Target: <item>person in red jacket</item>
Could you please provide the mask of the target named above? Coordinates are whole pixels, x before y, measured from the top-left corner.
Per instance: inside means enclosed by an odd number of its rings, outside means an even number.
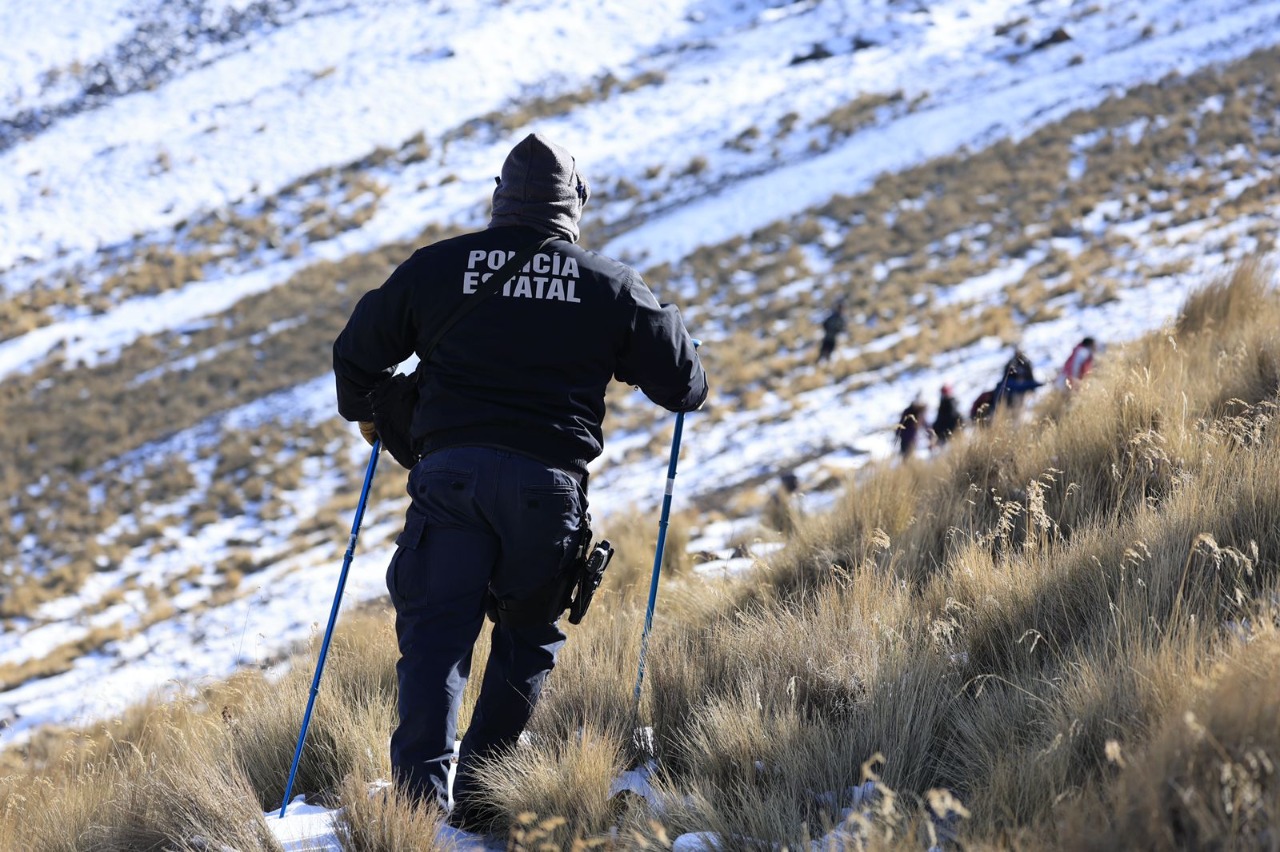
[[[1073,349],[1065,363],[1060,374],[1060,381],[1063,387],[1070,390],[1076,389],[1092,369],[1096,347],[1094,337],[1086,336]]]

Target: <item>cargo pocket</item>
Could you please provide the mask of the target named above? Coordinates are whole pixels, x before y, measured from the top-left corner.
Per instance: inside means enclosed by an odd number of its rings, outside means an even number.
[[[411,506],[406,513],[405,525],[395,541],[397,548],[391,560],[386,573],[386,585],[393,604],[399,608],[402,599],[398,592],[398,572],[407,555],[404,551],[415,551],[421,546],[427,526],[427,517]]]
[[[577,542],[576,534],[582,517],[581,502],[578,491],[574,486],[550,485],[527,487],[521,491],[522,509],[535,536],[540,536],[546,544],[559,543],[562,554]]]
[[[426,528],[427,519],[424,514],[411,508],[407,513],[404,527],[394,542],[397,546],[416,551],[420,545]]]

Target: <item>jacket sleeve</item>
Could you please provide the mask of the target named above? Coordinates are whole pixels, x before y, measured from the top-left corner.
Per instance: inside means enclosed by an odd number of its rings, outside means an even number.
[[[659,304],[653,294],[643,282],[636,279],[628,284],[622,298],[630,300],[632,311],[629,334],[621,352],[615,374],[619,381],[639,387],[651,401],[672,411],[689,411],[701,407],[708,394],[708,381],[691,338],[675,306]]]
[[[415,333],[410,298],[416,256],[401,265],[380,288],[365,293],[358,302],[343,330],[335,340],[332,351],[339,415],[350,421],[368,421],[373,420],[369,397],[374,388],[394,374],[395,367],[414,353]]]

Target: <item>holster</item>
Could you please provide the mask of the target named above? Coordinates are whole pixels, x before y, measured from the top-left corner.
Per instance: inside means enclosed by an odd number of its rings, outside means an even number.
[[[565,605],[569,612],[569,621],[573,624],[579,624],[585,615],[602,580],[606,569],[615,551],[608,540],[602,540],[593,547],[588,547],[592,535],[588,527],[580,553],[580,557],[575,564],[578,568],[575,581],[571,586],[570,593]]]
[[[606,539],[593,546],[589,515],[584,515],[581,527],[581,538],[574,558],[551,582],[533,594],[519,601],[507,601],[499,600],[490,595],[486,611],[493,622],[516,627],[542,625],[554,622],[568,609],[570,624],[579,624],[585,615],[615,550]]]

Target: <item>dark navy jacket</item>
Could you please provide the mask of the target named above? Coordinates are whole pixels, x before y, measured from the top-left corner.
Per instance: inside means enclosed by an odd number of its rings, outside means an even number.
[[[561,468],[585,474],[587,464],[601,453],[605,389],[611,378],[639,387],[652,401],[674,412],[700,407],[708,392],[707,379],[676,307],[660,303],[632,268],[561,239],[546,246],[497,293],[490,296],[448,330],[419,374],[419,398],[412,431],[420,453],[455,445],[495,446],[515,450]],[[419,249],[379,288],[362,296],[332,349],[339,413],[349,421],[373,420],[368,394],[404,360],[423,351],[437,329],[464,299],[473,298],[477,285],[516,252],[543,239],[537,231],[518,227],[499,227],[453,238]]]

